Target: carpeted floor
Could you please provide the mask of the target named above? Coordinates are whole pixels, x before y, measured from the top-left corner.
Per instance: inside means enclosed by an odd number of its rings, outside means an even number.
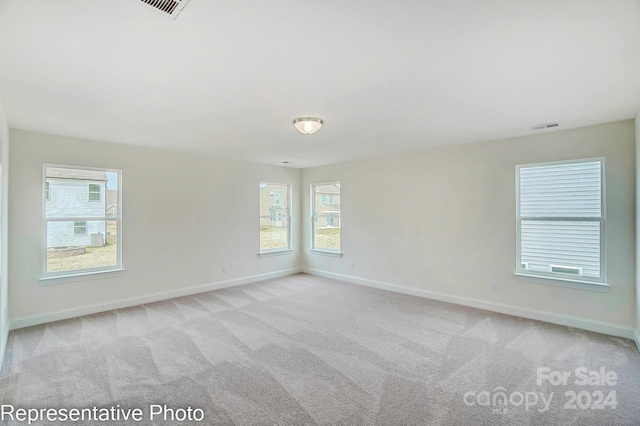
[[[179,424],[236,425],[552,425],[640,425],[640,355],[632,341],[334,281],[301,274],[293,276],[13,331],[0,381],[0,403],[26,408],[100,407],[141,408],[145,414],[143,421],[116,424],[164,424],[157,418],[150,420],[151,404],[165,404],[172,409],[201,408],[205,414],[203,422],[184,422]],[[616,382],[609,373],[608,384],[576,384],[582,369],[617,373]],[[570,372],[566,384],[537,383],[537,368],[547,368],[553,379],[561,372]]]

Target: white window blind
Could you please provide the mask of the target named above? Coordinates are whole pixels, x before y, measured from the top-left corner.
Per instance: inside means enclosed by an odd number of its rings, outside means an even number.
[[[537,165],[518,166],[517,171],[518,187],[517,202],[518,216],[517,220],[518,244],[517,272],[559,278],[567,278],[596,283],[604,283],[604,243],[605,224],[603,194],[603,160],[595,159]]]

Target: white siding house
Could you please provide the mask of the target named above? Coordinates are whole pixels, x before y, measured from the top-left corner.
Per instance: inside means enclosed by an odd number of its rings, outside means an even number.
[[[55,168],[47,167],[46,172],[46,218],[104,218],[106,214],[106,190],[107,174],[104,172],[84,170]],[[104,220],[69,220],[65,221],[47,221],[47,248],[100,245],[105,243],[106,228]]]
[[[598,159],[522,166],[518,170],[519,204],[518,209],[519,213],[520,263],[516,268],[521,272],[573,275],[586,279],[603,280],[602,246],[605,240],[604,230],[604,210],[602,184],[602,160]]]

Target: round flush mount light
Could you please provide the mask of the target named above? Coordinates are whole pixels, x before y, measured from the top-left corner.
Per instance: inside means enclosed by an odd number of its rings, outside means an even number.
[[[293,123],[297,130],[303,134],[310,135],[317,132],[321,128],[323,124],[323,120],[319,118],[307,117],[302,117],[300,118],[296,118]]]

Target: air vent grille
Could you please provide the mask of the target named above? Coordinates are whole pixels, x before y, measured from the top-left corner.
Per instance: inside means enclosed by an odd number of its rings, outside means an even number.
[[[548,129],[552,128],[559,127],[559,123],[544,123],[546,124],[541,124],[531,127],[531,130],[539,130]]]
[[[553,272],[557,272],[569,274],[582,275],[582,268],[580,267],[569,266],[555,265],[549,265],[550,271]]]
[[[131,0],[138,4],[155,11],[169,18],[174,19],[180,12],[184,7],[189,0]]]
[[[140,0],[143,2],[165,13],[172,14],[175,9],[178,5],[178,2],[171,0]]]

